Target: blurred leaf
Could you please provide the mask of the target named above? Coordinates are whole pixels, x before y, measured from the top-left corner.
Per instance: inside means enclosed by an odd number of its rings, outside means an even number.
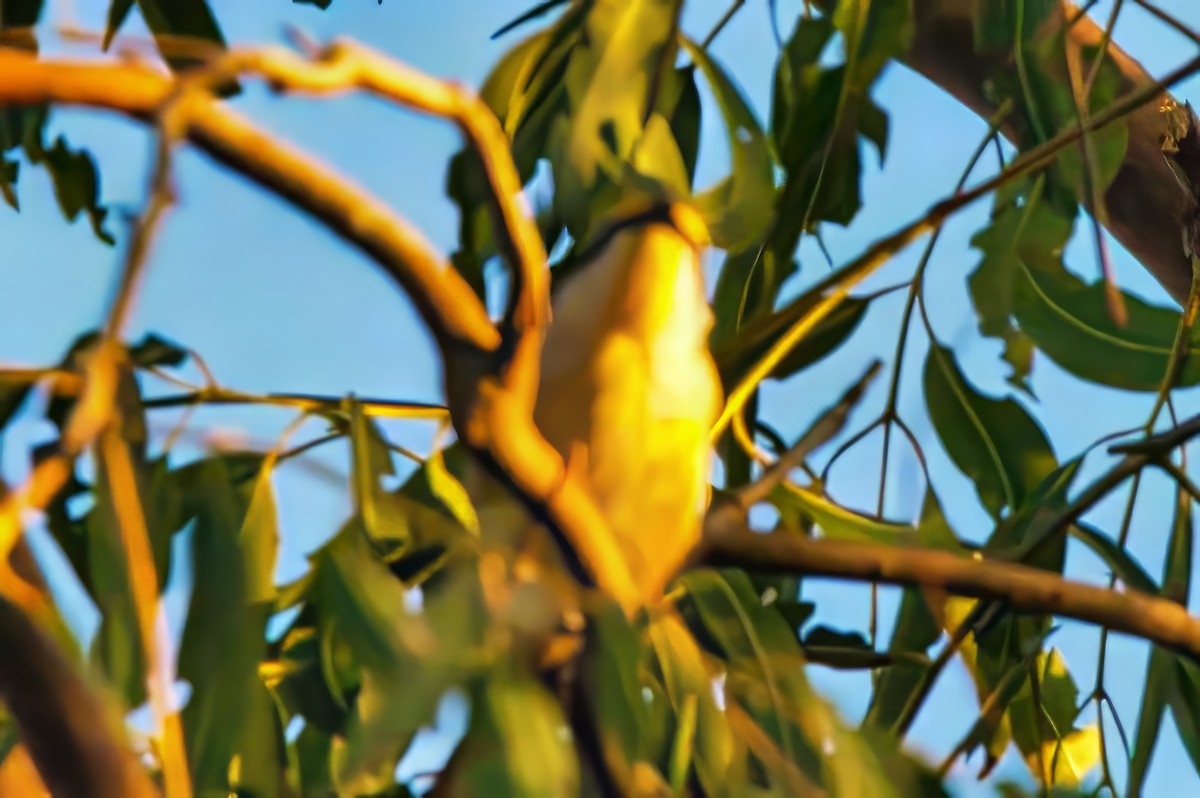
[[[533,679],[512,674],[498,674],[480,684],[473,702],[471,725],[456,755],[461,761],[455,764],[455,782],[461,786],[450,794],[460,795],[527,796],[531,798],[549,798],[579,794],[578,760],[568,735],[561,734],[566,722],[559,704],[543,686]]]
[[[762,236],[770,222],[774,191],[773,165],[767,140],[754,114],[726,73],[703,49],[684,37],[683,46],[706,78],[724,118],[731,153],[732,171],[731,175],[696,198],[697,206],[705,217],[715,246],[732,251],[746,248]]]
[[[1172,712],[1172,716],[1184,747],[1194,767],[1200,768],[1200,669],[1193,662],[1176,656],[1173,663],[1176,671],[1174,688],[1167,691],[1167,700]]]
[[[733,745],[727,722],[713,697],[712,677],[705,665],[702,653],[687,629],[673,613],[651,616],[648,629],[649,638],[668,699],[677,716],[691,701],[695,704],[697,721],[692,763],[700,783],[707,793],[723,793]]]
[[[295,760],[298,766],[299,776],[299,790],[301,798],[326,798],[335,794],[330,764],[330,754],[332,743],[331,735],[307,723],[294,742]]]
[[[209,7],[207,0],[136,0],[140,12],[147,26],[154,35],[164,59],[176,70],[202,64],[204,59],[188,53],[179,43],[195,44],[208,43],[224,50],[225,41],[218,24]]]
[[[688,186],[690,186],[695,175],[700,143],[702,111],[694,64],[665,73],[658,104],[663,113],[669,112],[670,127],[677,146],[685,165]]]
[[[725,346],[736,336],[746,322],[772,312],[783,284],[798,270],[794,259],[778,258],[772,249],[754,246],[746,249],[728,254],[722,264],[712,302],[715,324],[710,337],[710,344],[715,350]]]
[[[626,167],[645,131],[644,123],[662,71],[671,68],[679,5],[671,0],[594,0],[586,10],[579,42],[571,55],[564,77],[568,110],[551,124],[550,152],[555,186],[554,206],[576,240],[586,240],[594,220],[619,199]]]
[[[189,356],[188,350],[154,333],[147,333],[139,343],[129,348],[129,355],[134,364],[142,368],[162,366],[176,367],[182,364]]]
[[[643,654],[643,646],[636,629],[630,626],[617,605],[607,604],[591,616],[591,639],[588,651],[582,662],[582,683],[598,734],[605,765],[618,785],[627,790],[633,780],[636,763],[649,759],[648,741],[645,729],[648,723],[647,707],[638,670]]]
[[[356,794],[377,792],[393,783],[396,764],[420,727],[431,721],[444,691],[461,682],[480,665],[467,655],[483,636],[479,623],[483,612],[478,582],[460,573],[431,594],[426,593],[424,612],[418,615],[405,610],[404,587],[390,573],[357,524],[351,522],[316,556],[314,566],[318,571],[318,594],[324,625],[339,640],[343,640],[361,672],[361,683],[344,736],[335,740],[333,751],[334,778],[340,790]]]
[[[21,110],[17,117],[23,127],[21,138],[17,140],[11,133],[4,135],[0,131],[0,151],[21,144],[30,163],[43,166],[50,176],[61,211],[68,221],[74,221],[81,212],[86,213],[96,236],[102,241],[111,245],[115,238],[103,227],[108,211],[99,205],[99,179],[92,158],[85,151],[71,149],[63,136],[58,136],[48,150],[45,145],[48,110],[45,106]]]
[[[111,45],[113,39],[124,23],[134,4],[134,0],[110,0],[104,36],[102,43],[102,50],[107,51]]]
[[[925,397],[932,422],[945,449],[960,470],[973,481],[981,502],[993,517],[999,518],[1003,508],[1017,509],[1041,480],[1056,467],[1055,457],[1043,431],[1018,403],[1011,399],[996,400],[980,394],[965,379],[949,350],[934,343],[930,348],[924,371]]]
[[[1193,517],[1192,513],[1193,501],[1184,485],[1177,485],[1175,492],[1175,510],[1169,539],[1164,568],[1162,596],[1187,607],[1190,589],[1194,544]]]
[[[193,781],[198,791],[228,790],[231,760],[243,745],[268,745],[266,740],[251,741],[242,734],[249,727],[261,730],[274,727],[274,713],[267,700],[257,671],[265,653],[265,629],[273,597],[273,573],[278,534],[270,477],[273,459],[264,460],[259,478],[250,485],[249,495],[235,488],[231,473],[219,459],[205,462],[196,488],[202,495],[193,536],[192,563],[195,579],[179,656],[179,675],[192,685],[192,694],[182,714]],[[256,760],[246,774],[255,780],[263,778],[263,768],[278,760],[280,754],[271,746],[265,760]],[[209,577],[215,574],[226,574],[224,580]]]
[[[941,637],[940,619],[944,611],[937,598],[918,588],[904,588],[888,650],[891,654],[924,653]],[[886,731],[893,728],[926,673],[929,666],[902,659],[879,674],[864,725]],[[916,536],[921,545],[956,552],[961,551],[961,546],[946,519],[935,494],[927,488],[920,518],[916,528]]]
[[[783,759],[798,766],[811,777],[820,771],[817,755],[803,735],[803,706],[809,698],[809,689],[804,677],[804,658],[795,633],[771,608],[763,608],[745,574],[733,571],[697,571],[684,576],[683,582],[702,628],[715,645],[716,651],[728,665],[726,689],[746,710],[779,747]],[[790,784],[786,773],[777,773],[779,787],[795,789],[795,782]]]

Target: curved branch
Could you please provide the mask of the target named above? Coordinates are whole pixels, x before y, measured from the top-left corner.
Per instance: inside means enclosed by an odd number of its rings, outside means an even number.
[[[802,574],[870,582],[931,588],[955,595],[1001,601],[1017,611],[1069,617],[1147,640],[1200,661],[1200,621],[1175,602],[1131,590],[1122,592],[1072,581],[1052,572],[996,560],[974,559],[926,548],[892,546],[812,538],[790,532],[756,533],[743,526],[709,535],[700,566],[735,567],[757,572]]]
[[[457,344],[492,352],[500,345],[500,336],[475,293],[450,264],[434,250],[419,231],[366,191],[296,148],[282,142],[215,100],[196,96],[190,100],[188,139],[211,157],[306,212],[381,266],[409,295],[443,349]],[[44,103],[98,107],[120,112],[144,122],[151,122],[177,85],[167,76],[141,65],[74,61],[41,61],[26,53],[0,47],[0,105],[36,105]]]

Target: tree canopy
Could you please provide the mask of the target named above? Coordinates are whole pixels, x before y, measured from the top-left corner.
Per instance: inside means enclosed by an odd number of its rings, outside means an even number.
[[[220,6],[203,0],[110,0],[105,31],[61,30],[42,0],[0,0],[0,192],[15,210],[29,181],[48,180],[67,221],[83,217],[122,266],[104,317],[53,364],[0,368],[0,432],[36,417],[54,436],[22,453],[21,477],[0,492],[0,793],[99,796],[709,795],[942,795],[964,759],[997,795],[1140,795],[1161,735],[1173,735],[1200,771],[1200,618],[1190,613],[1196,485],[1185,454],[1200,420],[1176,414],[1175,391],[1200,384],[1192,348],[1200,336],[1200,120],[1172,90],[1200,70],[1200,33],[1150,0],[1079,7],[1056,0],[814,0],[792,13],[771,2],[761,45],[774,53],[766,109],[749,102],[736,59],[718,57],[715,44],[748,3],[733,1],[702,30],[683,23],[683,0],[546,0],[495,32],[508,48],[478,88],[440,79],[353,40],[318,42],[291,28],[284,44],[228,43]],[[186,342],[128,334],[157,236],[176,208],[175,172],[183,149],[194,149],[354,248],[412,302],[442,371],[441,400],[249,391],[224,386]],[[551,303],[602,261],[648,251],[621,247],[654,225],[685,260],[704,234],[713,322],[706,348],[724,391],[710,436],[717,463],[696,538],[667,551],[664,487],[701,462],[655,425],[638,441],[619,402],[586,422],[631,439],[629,460],[678,444],[681,460],[627,497],[646,529],[617,516],[555,439],[543,405],[556,389],[536,364],[555,334],[586,336],[587,296],[551,315]],[[445,198],[459,214],[455,250],[440,253],[413,224],[353,179],[238,111],[258,82],[289,100],[360,93],[441,120],[462,134],[462,149],[445,164]],[[864,182],[874,160],[941,157],[933,129],[926,153],[898,149],[876,88],[890,68],[916,70],[979,115],[986,127],[956,186],[841,263],[798,257],[872,209]],[[310,553],[303,576],[276,579],[282,536],[276,469],[338,442],[347,447],[351,514]],[[954,343],[930,321],[926,271],[944,227],[979,203],[991,211],[971,237],[972,336],[1000,358],[1004,392],[979,387]],[[145,126],[155,142],[145,204],[125,229],[100,188],[123,165],[92,158],[88,142],[55,135],[54,114],[78,107],[114,112]],[[1051,445],[1031,379],[1043,362],[1090,386],[1144,395],[1151,410],[1073,452]],[[289,408],[296,417],[276,442],[180,452],[189,417],[164,436],[147,420],[164,411],[239,404]],[[468,728],[436,771],[403,781],[396,775],[449,694],[466,698]],[[876,352],[852,382],[818,384],[789,419],[765,401],[766,392],[839,358],[866,331]],[[1194,55],[1153,77],[1112,40],[1125,13],[1150,17]],[[1159,534],[1163,571],[1144,568],[1132,544],[1139,489],[1153,477],[1169,484],[1173,522]],[[100,616],[86,646],[72,630],[61,591],[25,534],[36,523]],[[1148,664],[1135,716],[1119,712],[1107,663],[1110,633],[1139,639]],[[844,499],[829,478],[839,460],[881,438],[873,508]],[[530,573],[497,538],[495,506],[537,528],[550,568]],[[946,511],[948,490],[926,453],[934,448],[986,517],[986,535],[963,535]],[[634,527],[668,585],[634,585],[611,540],[615,529]],[[1057,644],[1059,626],[1077,621],[1100,628],[1093,679],[1083,680]],[[868,672],[871,697],[858,717],[821,692],[815,671]],[[1178,305],[1159,304],[1121,286],[1109,255],[1110,240],[1132,254]],[[830,625],[828,581],[870,587],[870,614],[857,629]],[[955,715],[967,731],[950,749],[929,753],[909,740],[918,712]],[[912,518],[887,506],[899,447],[920,464]],[[192,579],[183,628],[163,630],[167,575],[184,568]],[[951,667],[969,673],[975,704],[939,705],[934,687]],[[429,451],[414,452],[388,435],[390,420],[436,427]],[[608,383],[564,388],[566,424]],[[1068,573],[1068,553],[1082,551],[1104,566],[1100,582]],[[91,48],[87,60],[46,53],[42,43],[59,36]],[[1120,523],[1102,527],[1094,511],[1128,489]],[[1070,242],[1093,240],[1096,264],[1067,263]],[[897,286],[876,279],[902,255],[914,264]],[[709,183],[697,164],[716,147],[725,173]],[[1014,781],[993,773],[1014,750],[1027,771]],[[930,434],[917,434],[902,397],[921,403]],[[121,32],[136,14],[153,42]],[[884,396],[881,412],[863,415],[867,395]],[[21,218],[7,213],[4,230],[21,237]],[[867,314],[901,297],[900,314]],[[679,376],[660,361],[649,381]],[[674,385],[678,405],[704,399]]]

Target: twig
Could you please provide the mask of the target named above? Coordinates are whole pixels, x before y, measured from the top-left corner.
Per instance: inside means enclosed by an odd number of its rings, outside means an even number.
[[[263,405],[298,408],[311,413],[340,414],[345,412],[345,399],[311,394],[275,393],[257,394],[219,387],[210,387],[189,393],[144,399],[143,406],[148,409],[156,409],[185,406],[242,404]],[[443,406],[426,403],[355,397],[354,401],[362,407],[364,414],[374,417],[429,420],[439,420],[446,417],[448,410]]]
[[[735,492],[735,496],[742,511],[748,511],[753,505],[766,500],[774,489],[785,481],[792,470],[798,467],[814,451],[834,437],[841,431],[851,411],[858,403],[880,369],[880,361],[874,361],[866,371],[843,395],[836,403],[822,414],[805,435],[786,451],[754,482],[744,486]]]
[[[702,48],[706,49],[710,47],[717,37],[745,4],[746,0],[733,0],[733,1],[703,40],[701,44]]]

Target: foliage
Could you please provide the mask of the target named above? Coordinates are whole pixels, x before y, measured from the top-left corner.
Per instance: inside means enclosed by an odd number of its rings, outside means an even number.
[[[118,431],[135,473],[124,483],[110,453],[82,463],[46,508],[49,532],[102,617],[99,632],[84,658],[122,712],[145,705],[153,675],[139,636],[135,566],[125,550],[130,492],[145,527],[159,594],[182,553],[195,581],[178,655],[178,675],[190,688],[180,719],[190,776],[198,795],[404,796],[420,785],[396,783],[396,767],[451,693],[470,700],[470,723],[447,768],[448,794],[475,795],[939,795],[957,758],[982,750],[981,779],[1014,748],[1035,782],[1057,794],[1118,789],[1108,761],[1119,748],[1087,707],[1114,711],[1102,681],[1083,691],[1057,647],[1050,615],[1019,615],[997,602],[905,587],[890,641],[822,624],[820,607],[802,599],[806,575],[770,576],[734,568],[697,567],[678,578],[665,602],[631,619],[602,597],[587,604],[585,632],[568,635],[537,581],[501,585],[478,541],[484,515],[466,499],[469,452],[454,443],[407,469],[374,417],[373,403],[351,397],[305,404],[351,452],[352,516],[309,556],[309,572],[288,585],[273,580],[280,528],[272,477],[277,466],[308,448],[210,452],[188,463],[147,433],[148,385],[188,360],[188,350],[154,337],[122,349]],[[864,147],[889,155],[889,113],[871,98],[880,75],[910,48],[916,23],[907,0],[830,1],[799,17],[779,50],[766,117],[758,115],[713,47],[682,32],[676,0],[549,0],[500,31],[538,29],[512,44],[479,90],[505,131],[522,181],[547,167],[554,194],[536,213],[557,281],[572,279],[614,208],[633,199],[690,200],[702,214],[722,257],[714,291],[711,348],[728,392],[782,345],[790,346],[765,379],[784,381],[839,353],[883,294],[854,294],[789,345],[790,335],[822,305],[834,283],[796,294],[797,248],[827,225],[849,225],[863,205]],[[1082,209],[1110,183],[1126,155],[1127,129],[1119,122],[1089,134],[1038,170],[1000,182],[988,221],[971,239],[980,257],[968,281],[980,336],[1000,341],[1014,391],[996,397],[979,388],[931,327],[924,308],[924,264],[911,280],[887,409],[869,428],[906,429],[895,402],[914,308],[929,342],[920,385],[933,430],[948,459],[971,483],[994,528],[981,546],[960,539],[944,516],[934,484],[925,484],[922,512],[908,523],[843,506],[805,461],[806,483],[785,480],[765,497],[778,532],[1015,560],[1061,574],[1069,534],[1084,542],[1127,585],[1186,605],[1193,543],[1190,485],[1181,479],[1166,573],[1152,578],[1127,549],[1127,528],[1110,535],[1071,517],[1086,451],[1067,458],[1054,451],[1035,414],[1030,382],[1036,351],[1082,381],[1160,396],[1148,435],[1172,387],[1200,384],[1200,364],[1179,356],[1200,334],[1180,326],[1177,312],[1079,277],[1063,259]],[[1113,60],[1100,49],[1083,53],[1093,72],[1083,97],[1068,79],[1056,1],[978,2],[974,48],[1012,57],[990,77],[997,105],[1012,108],[1017,150],[1030,150],[1111,105],[1123,92]],[[92,160],[59,138],[47,146],[49,107],[0,111],[0,190],[15,209],[18,160],[46,167],[66,218],[86,213],[98,237],[111,244]],[[1200,669],[1185,655],[1155,646],[1128,759],[1128,791],[1140,790],[1168,707],[1187,753],[1200,768]],[[454,265],[481,296],[499,289],[489,270],[502,256],[482,160],[466,147],[447,167],[447,192],[462,214]],[[905,747],[904,738],[948,659],[964,663],[979,698],[966,737],[938,768]],[[173,70],[205,62],[179,41],[225,47],[218,18],[207,1],[111,0],[105,48],[136,7]],[[95,335],[83,336],[51,372],[0,379],[0,428],[36,411],[35,381],[56,391],[44,411],[63,439],[78,396],[58,389],[57,376],[80,373]],[[872,668],[873,690],[865,718],[846,718],[809,683],[812,667]],[[762,477],[755,453],[727,433],[717,445],[724,472],[713,506]],[[751,399],[743,415],[759,447],[785,457],[793,442],[781,440]],[[696,185],[698,151],[710,145],[728,151],[728,174],[712,186]],[[0,0],[0,27],[17,30],[36,23],[42,3]],[[574,645],[568,667],[542,667],[545,639]],[[0,759],[18,744],[13,718],[0,713]],[[703,113],[719,114],[720,141],[701,140]],[[213,397],[210,385],[190,396],[197,405]]]

